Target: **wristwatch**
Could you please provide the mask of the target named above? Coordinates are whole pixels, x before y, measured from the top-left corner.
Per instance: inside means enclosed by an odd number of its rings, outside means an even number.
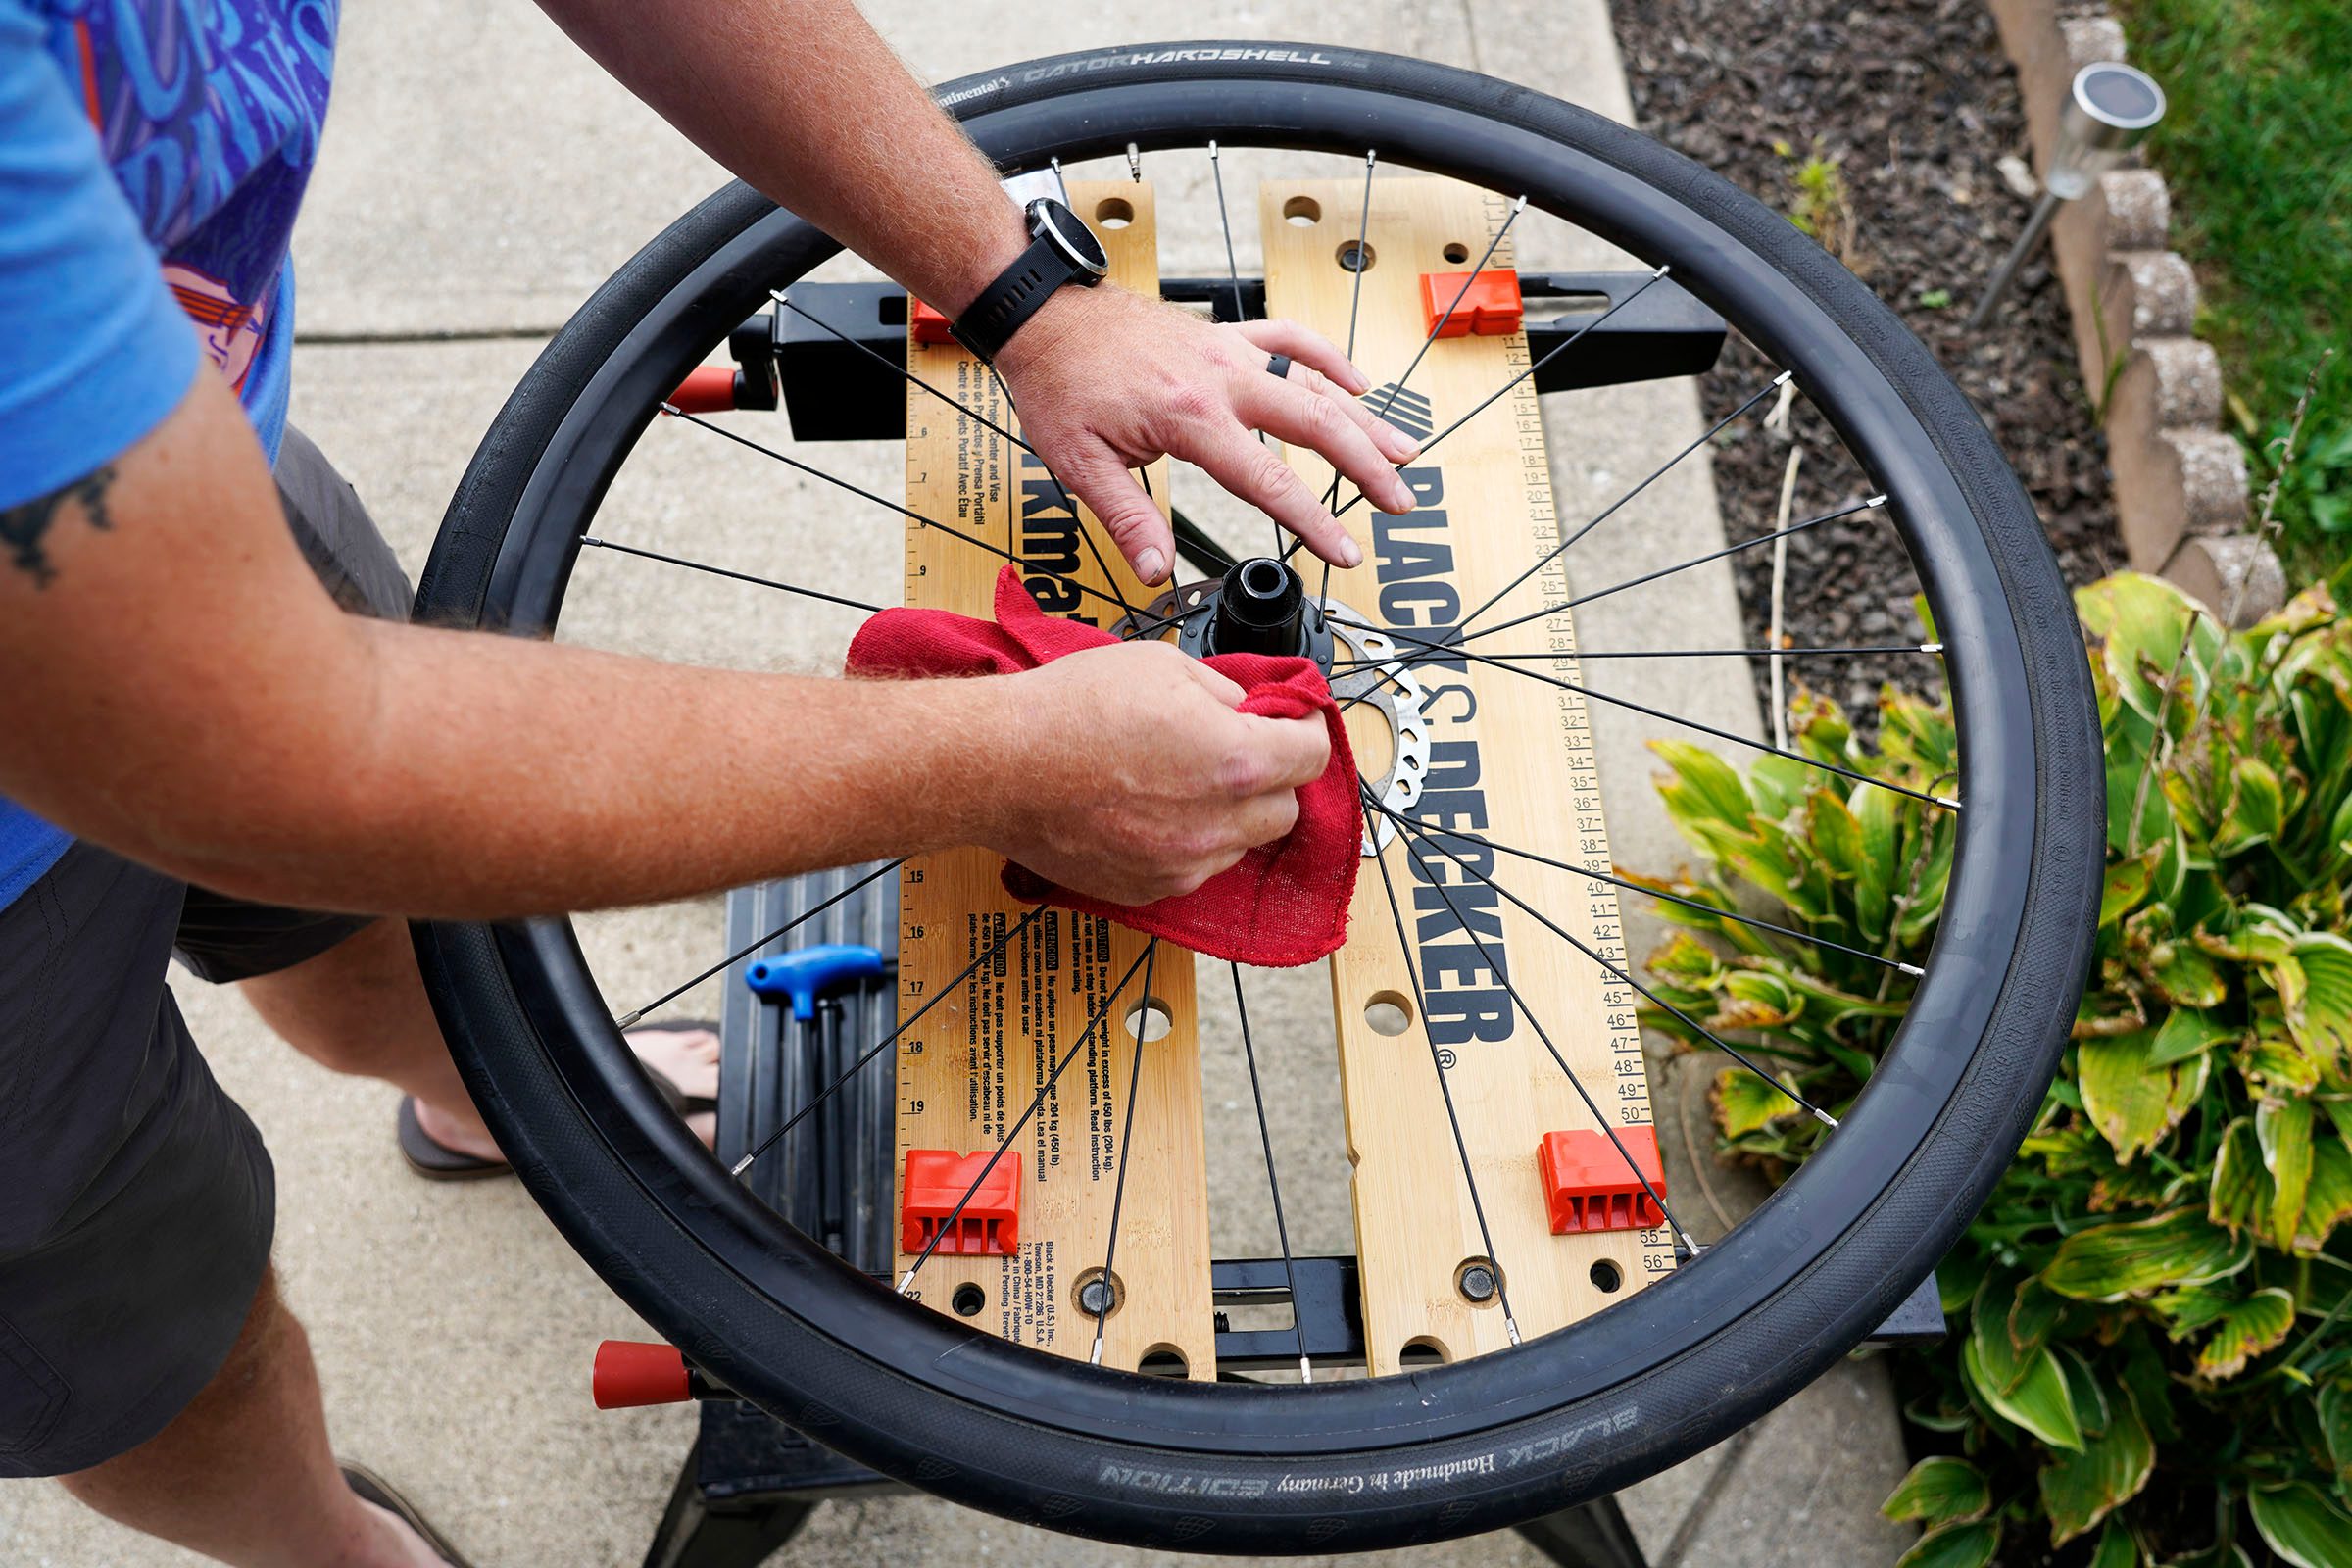
[[[1106,253],[1091,229],[1063,203],[1049,197],[1031,201],[1024,210],[1033,243],[976,297],[950,328],[957,342],[984,361],[991,361],[1056,289],[1071,283],[1091,287],[1104,279],[1109,266]]]

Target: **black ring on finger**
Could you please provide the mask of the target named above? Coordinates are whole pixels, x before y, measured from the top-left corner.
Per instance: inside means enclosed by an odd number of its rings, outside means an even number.
[[[1277,353],[1270,356],[1266,368],[1269,373],[1279,378],[1287,377],[1293,362],[1289,356]]]

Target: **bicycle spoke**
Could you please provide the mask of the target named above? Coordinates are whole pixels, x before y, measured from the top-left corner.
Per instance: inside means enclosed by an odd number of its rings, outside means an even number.
[[[1733,648],[1592,651],[1586,650],[1488,655],[1490,659],[1500,662],[1546,662],[1684,658],[1790,658],[1941,654],[1945,646],[1938,642],[1913,644],[1827,646],[1776,648]],[[1395,659],[1334,658],[1332,667],[1371,667],[1401,662]]]
[[[1608,1120],[1542,1024],[1539,1015],[1509,979],[1503,963],[1493,957],[1482,939],[1442,883],[1433,880],[1428,884],[1437,892],[1457,924],[1476,949],[1483,964],[1492,971],[1526,1018],[1578,1096],[1652,1201],[1656,1203],[1664,1219],[1689,1252],[1694,1255],[1699,1249],[1658,1191],[1634,1159],[1612,1123]]]
[[[1661,900],[1803,943],[1861,958],[1915,978],[1924,975],[1924,970],[1915,965],[1774,922],[1656,888],[1649,884],[1594,870],[1457,828],[1425,829],[1424,833],[1511,856],[1627,891]]]
[[[1427,1020],[1429,1011],[1425,993],[1412,958],[1412,947],[1402,920],[1400,906],[1384,855],[1374,857],[1384,887],[1413,997],[1440,1088],[1481,1239],[1484,1256],[1494,1263],[1497,1296],[1509,1344],[1519,1345],[1520,1336],[1509,1302],[1503,1265],[1494,1246],[1446,1073],[1435,1042],[1428,1038]]]
[[[661,407],[662,413],[711,432],[897,514],[1024,568],[1033,565],[1014,553],[927,516],[834,474],[760,444],[665,402]],[[1058,572],[1039,572],[1078,592],[1109,604],[1119,605],[1123,602]]]
[[[913,372],[910,368],[881,353],[791,301],[786,292],[770,290],[770,298],[839,340],[877,362],[926,393],[1024,451],[1036,455],[1035,448],[1008,428],[991,419]]]
[[[906,857],[886,863],[867,873],[812,907],[669,991],[615,1020],[615,1028],[625,1031],[653,1011],[790,932],[884,875],[904,866]]]
[[[1403,373],[1385,385],[1381,406],[1371,411],[1375,417],[1384,417],[1406,387],[1430,348],[1439,338],[1488,262],[1493,257],[1527,203],[1526,195],[1521,195],[1513,204],[1505,219],[1443,313],[1432,325]],[[1322,503],[1328,510],[1336,499],[1341,476],[1336,467]],[[1299,546],[1295,543],[1284,555],[1286,562]],[[1327,593],[1328,571],[1325,586]]]
[[[1344,352],[1351,361],[1353,356],[1360,309],[1363,273],[1369,266],[1365,248],[1368,232],[1369,204],[1378,153],[1369,147],[1366,152],[1364,184],[1359,216],[1359,225],[1355,251],[1354,280],[1351,295],[1348,329]]]
[[[1064,484],[1034,449],[1023,443],[1024,449],[1036,456],[1080,536],[1125,614],[1133,618],[1137,612],[1119,588],[1117,574],[1111,571],[1095,536],[1097,530],[1086,526],[1076,502]],[[988,368],[993,381],[1008,409],[1018,417],[1018,410],[1007,387],[993,364]]]
[[[1034,446],[1003,424],[998,423],[942,390],[904,366],[792,302],[784,291],[770,290],[770,298],[834,337],[894,371],[909,383],[1037,459],[1074,521],[1079,518],[1079,508],[1064,483]],[[1094,536],[1094,530],[1080,526],[1080,532],[1099,567],[1128,615],[1136,613],[1117,588],[1117,575],[1110,570]],[[1008,409],[1018,410],[1000,374],[992,364],[990,372]]]
[[[1560,608],[1571,609],[1767,544],[1773,543],[1823,524],[1883,507],[1888,498],[1882,494],[1728,546],[1708,554],[1570,598]]]
[[[1090,1015],[1076,1041],[1056,1064],[1021,1115],[1004,1137],[970,1186],[895,1287],[897,1294],[906,1295],[919,1270],[946,1237],[953,1233],[960,1215],[1031,1118],[1037,1113],[1066,1068],[1082,1051],[1088,1039],[1106,1016],[1149,954],[1140,955],[1100,1005]],[[1039,905],[1037,913],[1048,906]]]
[[[1664,475],[1789,378],[1790,372],[1783,371],[1764,387],[1754,393],[1693,440],[1471,612],[1457,625],[1457,630],[1466,630],[1470,623],[1568,550]]]
[[[1611,974],[1690,1027],[1728,1056],[1788,1098],[1827,1127],[1838,1128],[1838,1121],[1800,1094],[1769,1076],[1746,1055],[1634,978],[1630,974],[1488,875],[1436,842],[1428,830],[1381,804],[1372,801],[1370,808],[1395,822],[1402,832],[1417,842],[1426,843]]]
[[[1384,634],[1431,652],[1429,656],[1390,662],[1400,670],[1441,658],[1441,662],[1458,658],[1489,665],[1534,681],[1699,732],[1716,739],[1788,760],[1859,783],[1869,784],[1954,811],[1961,810],[1961,802],[1869,776],[1843,766],[1759,741],[1709,724],[1594,689],[1452,644],[1442,644],[1391,629]],[[1359,695],[1340,705],[1343,710],[1367,699]]]
[[[1115,1305],[1114,1263],[1136,1108],[1140,1093],[1141,1060],[1146,1043],[1145,1035],[1152,1020],[1152,992],[1158,939],[1154,937],[1147,944],[1143,991],[1134,1032],[1135,1042],[1131,1061],[1130,1089],[1124,1115],[1108,1236],[1101,1278],[1101,1307],[1096,1313],[1090,1364],[1101,1365],[1106,1318]]]
[[[1267,1171],[1270,1194],[1288,1290],[1290,1294],[1302,1383],[1311,1385],[1313,1378],[1303,1334],[1303,1320],[1298,1294],[1295,1271],[1256,1060],[1238,963],[1231,963],[1237,1011]]]
[[[1033,907],[908,1017],[863,1053],[831,1083],[740,1160],[729,1171],[739,1179],[754,1162],[832,1096],[948,996],[956,994],[979,967],[993,960],[1009,943],[1039,918],[1048,906],[1042,904]]]
[[[583,535],[579,542],[584,546],[641,558],[708,573],[733,580],[798,595],[870,612],[879,612],[882,608],[865,602],[650,550],[604,540],[592,535]]]
[[[1413,461],[1420,461],[1439,444],[1523,381],[1533,376],[1622,309],[1631,304],[1656,282],[1668,275],[1669,268],[1661,265],[1640,284],[1576,329],[1573,333],[1523,369],[1516,372],[1492,394],[1421,445]],[[1366,499],[1360,490],[1333,514],[1342,515]]]

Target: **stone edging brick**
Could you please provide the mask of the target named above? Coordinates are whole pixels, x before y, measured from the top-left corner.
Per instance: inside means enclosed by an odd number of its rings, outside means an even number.
[[[2223,381],[2217,355],[2192,333],[2198,289],[2186,260],[2165,248],[2170,219],[2169,190],[2155,170],[2132,166],[2104,174],[2097,191],[2058,209],[2049,241],[2072,318],[2083,382],[2097,400],[2107,439],[2119,531],[2132,567],[2163,575],[2221,612],[2237,597],[2241,622],[2267,613],[2284,598],[2284,573],[2270,547],[2249,534],[2248,479],[2244,454],[2236,440],[2219,428]],[[2123,28],[2100,5],[2075,0],[1987,0],[2005,48],[2016,69],[2036,163],[2046,164],[2061,105],[2074,75],[2084,64],[2125,59]]]

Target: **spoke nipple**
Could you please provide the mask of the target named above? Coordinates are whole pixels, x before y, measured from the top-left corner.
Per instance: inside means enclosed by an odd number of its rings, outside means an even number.
[[[1528,202],[1528,197],[1523,194],[1514,201],[1512,209],[1514,214],[1523,212]]]
[[[1207,145],[1208,154],[1213,162],[1218,156],[1218,143],[1212,138]]]
[[[1506,1329],[1506,1335],[1510,1344],[1516,1346],[1522,1343],[1520,1334],[1514,1319],[1506,1312],[1504,1320]]]
[[[1879,494],[1868,498],[1864,504],[1865,508],[1874,509],[1883,507],[1886,504],[1888,497],[1884,494]]]
[[[1307,1357],[1302,1354],[1299,1360],[1299,1366],[1302,1384],[1311,1384],[1313,1380],[1310,1363]]]
[[[730,1169],[731,1178],[739,1178],[743,1176],[754,1161],[756,1155],[746,1155],[735,1163]]]
[[[616,1030],[625,1031],[641,1020],[645,1013],[645,1009],[641,1008],[629,1012],[616,1019],[614,1025]],[[592,539],[583,539],[584,543],[597,543]]]
[[[1669,265],[1662,264],[1653,271],[1652,281],[1667,276],[1671,270]]]
[[[1133,181],[1141,183],[1140,154],[1137,143],[1130,141],[1126,146],[1126,156]]]
[[[1819,1122],[1825,1126],[1834,1130],[1840,1125],[1837,1118],[1818,1108],[1814,1108],[1812,1113]]]
[[[915,1274],[915,1267],[910,1267],[901,1278],[896,1288],[896,1293],[902,1296],[906,1295],[911,1284]]]
[[[1091,1365],[1100,1366],[1102,1362],[1102,1338],[1098,1335],[1093,1344],[1089,1359]]]
[[[1899,971],[1914,978],[1924,978],[1924,969],[1919,966],[1904,962],[1899,962],[1895,965]]]
[[[1793,371],[1785,370],[1778,375],[1772,384],[1777,387],[1788,383],[1792,378]]]
[[[1919,652],[1933,654],[1942,654],[1946,646],[1940,642],[1930,642],[1920,645]]]
[[[682,412],[679,407],[668,401],[664,401],[659,405],[661,413],[670,416],[679,416]]]
[[[1688,1232],[1682,1230],[1678,1227],[1676,1233],[1686,1251],[1692,1257],[1697,1256],[1703,1250]]]
[[[1941,797],[1933,797],[1936,804],[1954,810],[1959,810],[1962,804],[1958,798]]]

